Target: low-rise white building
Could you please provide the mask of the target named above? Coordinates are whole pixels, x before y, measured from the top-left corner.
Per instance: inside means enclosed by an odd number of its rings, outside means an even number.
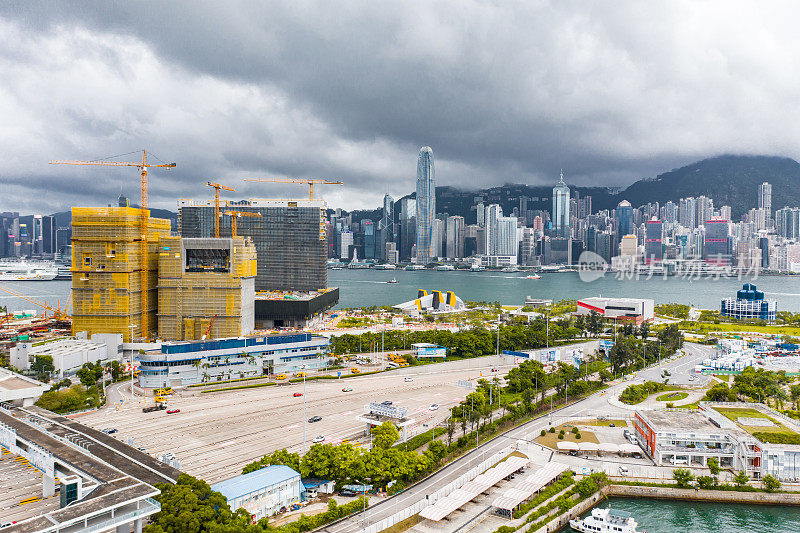
[[[654,300],[650,299],[594,297],[590,297],[578,300],[576,315],[589,315],[592,311],[596,312],[605,318],[623,321],[629,321],[638,324],[645,321],[650,321],[654,320]]]
[[[211,490],[221,492],[226,498],[228,504],[233,511],[243,507],[250,515],[252,521],[256,522],[262,518],[267,518],[285,510],[291,505],[300,502],[303,489],[299,472],[283,465],[272,465],[253,472],[237,476],[231,479],[217,483],[211,486]]]
[[[91,363],[115,360],[121,360],[122,334],[94,334],[90,340],[84,336],[65,338],[42,342],[21,342],[10,349],[11,364],[17,368],[27,370],[35,357],[40,356],[52,356],[54,368],[53,379],[60,379],[74,374],[86,363]]]
[[[737,402],[723,403],[701,402],[699,410],[670,409],[663,411],[637,411],[634,419],[635,433],[640,445],[658,466],[682,466],[700,468],[706,467],[708,459],[714,456],[722,467],[745,472],[751,479],[760,479],[769,474],[781,481],[794,482],[800,480],[800,444],[778,444],[765,442],[756,436],[763,427],[781,425],[788,431],[800,435],[800,426],[794,421],[762,404]],[[718,411],[727,407],[753,411],[753,417],[739,418],[735,421]]]

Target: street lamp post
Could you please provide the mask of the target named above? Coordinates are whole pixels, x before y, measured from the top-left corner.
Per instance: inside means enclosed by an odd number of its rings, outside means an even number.
[[[303,375],[303,447],[302,445],[303,456],[306,452],[306,424],[307,420],[306,409],[306,373],[307,365],[302,365],[301,367]]]
[[[133,405],[134,399],[134,353],[132,348],[130,359],[131,381],[131,401]],[[131,328],[131,334],[130,338],[132,344],[133,342],[133,330],[138,326],[134,324],[131,324],[127,327]]]

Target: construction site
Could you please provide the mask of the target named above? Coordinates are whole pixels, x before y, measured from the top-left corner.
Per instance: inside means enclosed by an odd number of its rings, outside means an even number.
[[[173,340],[193,340],[210,338],[237,337],[251,333],[254,328],[254,309],[256,265],[256,251],[251,241],[242,237],[212,239],[171,237],[162,237],[159,243],[158,274],[158,338]]]

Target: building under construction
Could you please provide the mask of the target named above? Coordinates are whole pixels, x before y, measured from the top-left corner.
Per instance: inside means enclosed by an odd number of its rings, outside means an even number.
[[[255,284],[256,291],[316,291],[327,288],[327,259],[325,217],[325,203],[321,200],[272,200],[254,199],[227,203],[238,211],[258,213],[261,217],[243,218],[238,221],[237,234],[251,239],[257,250],[258,271]],[[212,202],[199,202],[179,200],[180,235],[185,238],[213,237],[215,228],[215,210]],[[220,237],[229,237],[232,233],[232,217],[223,217],[219,222]]]
[[[166,340],[192,340],[242,336],[251,333],[254,328],[254,315],[255,281],[257,269],[256,250],[250,239],[239,236],[232,238],[184,238],[174,236],[160,238],[158,256],[158,336]]]
[[[155,336],[158,325],[157,315],[158,245],[159,239],[170,235],[170,224],[168,220],[149,217],[149,210],[125,207],[91,208],[77,207],[72,209],[72,283],[73,333],[84,330],[90,335],[94,333],[121,333],[125,341],[148,340]]]

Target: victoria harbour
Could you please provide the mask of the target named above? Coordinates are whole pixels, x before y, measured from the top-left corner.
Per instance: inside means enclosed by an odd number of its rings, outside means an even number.
[[[640,533],[700,533],[713,532],[736,533],[759,533],[796,532],[800,531],[800,514],[795,508],[789,507],[738,504],[734,505],[649,499],[645,498],[612,498],[600,504],[601,507],[610,507],[616,510],[629,512],[637,518]],[[561,531],[571,531],[568,526]]]

